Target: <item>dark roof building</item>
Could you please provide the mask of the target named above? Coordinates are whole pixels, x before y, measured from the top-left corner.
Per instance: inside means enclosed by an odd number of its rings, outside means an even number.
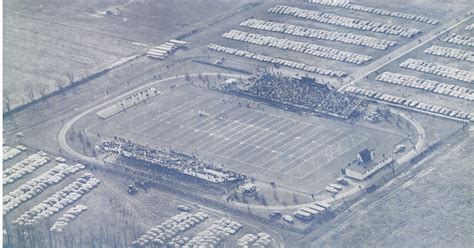
[[[359,162],[363,163],[367,163],[373,160],[373,153],[369,150],[366,148],[364,149],[357,154]]]

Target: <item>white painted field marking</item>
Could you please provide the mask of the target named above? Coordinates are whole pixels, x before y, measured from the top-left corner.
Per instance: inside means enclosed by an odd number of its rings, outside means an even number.
[[[290,154],[289,157],[294,159],[292,159],[287,163],[288,165],[292,163],[298,159],[300,159],[304,161],[307,161],[301,157],[304,155],[300,156],[297,155],[297,151],[302,150],[303,148],[314,144],[314,139],[313,141],[296,150],[295,152],[289,153]],[[323,128],[317,131],[320,131],[318,132],[310,138],[309,139],[305,139],[293,147],[293,148],[287,150],[291,150],[295,148],[301,144],[307,142],[316,137],[325,129]]]
[[[172,115],[167,118],[162,120],[162,122],[165,121],[172,121],[172,118],[176,118],[182,116],[182,114],[186,114],[189,110],[189,109],[193,109],[196,106],[201,105],[213,100],[209,99],[204,98],[204,99],[192,105],[188,106],[186,106],[186,108],[180,111],[172,112],[170,112],[174,115]]]
[[[228,132],[229,133],[237,129],[240,129],[246,126],[246,123],[252,119],[252,115],[248,115],[250,116],[245,117],[250,119],[238,120],[234,120],[233,123],[237,125],[221,134],[222,136],[226,136]],[[244,116],[246,115],[242,113],[242,116]],[[229,121],[232,120],[231,118]]]
[[[315,142],[315,140],[325,129],[318,126],[314,126],[317,128],[314,132],[314,135],[307,139],[303,139],[303,141],[299,143],[289,150],[290,151],[294,149],[296,149],[297,150],[291,153],[296,154],[299,150],[303,150],[308,146],[313,145]],[[295,148],[306,142],[308,142],[307,144],[297,149]],[[309,142],[310,140],[312,142]]]
[[[162,114],[159,115],[152,119],[154,120],[164,116],[168,116],[167,117],[160,120],[159,121],[150,123],[151,125],[144,127],[146,128],[140,128],[141,132],[145,131],[145,130],[150,128],[155,125],[162,123],[163,123],[171,118],[171,117],[176,115],[177,114],[183,112],[179,110],[179,109],[183,108],[186,104],[187,103],[191,101],[188,101],[179,106],[167,111],[162,111]],[[202,98],[200,102],[206,101],[206,98]],[[183,111],[185,111],[184,109]]]
[[[211,126],[206,129],[203,127],[199,129],[201,129],[209,133],[216,133],[225,128],[229,126],[229,125],[233,125],[234,122],[228,119],[222,119],[222,120],[217,118],[218,116],[219,115],[214,115],[216,116],[213,116],[216,121],[217,124],[218,122],[218,125]],[[231,106],[228,110],[227,108],[226,111],[229,111],[235,108],[235,106]]]
[[[366,138],[364,139],[363,139],[359,142],[358,142],[354,145],[344,151],[343,151],[338,155],[340,156],[351,150],[355,147],[367,141],[368,139]],[[318,167],[317,166],[317,170],[318,170],[324,167],[332,161],[333,160],[329,161],[323,164]]]
[[[305,135],[304,134],[309,132],[315,128],[315,126],[311,125],[306,127],[300,131],[294,133],[289,136],[293,136],[297,135],[294,139],[289,142],[285,144],[282,144],[280,148],[280,151],[290,154],[289,152],[290,150],[295,148],[298,144],[304,143],[307,139],[305,139],[301,138],[301,135]]]
[[[190,115],[189,116],[188,118],[183,120],[176,123],[176,125],[180,125],[181,123],[189,121],[189,120],[194,118],[198,119],[199,117],[198,115],[197,117],[196,111],[198,111],[198,109],[194,108],[190,108],[188,112],[186,113]],[[209,108],[212,108],[221,104],[217,103],[215,104],[211,107]]]
[[[217,125],[207,130],[202,129],[202,128],[198,130],[198,132],[203,133],[210,135],[211,135],[210,131],[215,128],[219,126]],[[227,137],[221,136],[223,135],[219,135],[216,133],[212,133],[212,135],[220,138],[224,140],[227,138],[228,141],[230,139]],[[232,122],[227,122],[226,125],[228,124],[231,125],[234,123]],[[217,122],[216,118],[215,120],[211,122],[213,123]],[[208,143],[211,141],[208,141],[204,143]],[[196,136],[197,137],[200,135]]]
[[[275,133],[275,136],[269,140],[262,144],[261,145],[261,146],[266,147],[266,143],[267,144],[271,142],[274,144],[275,144],[282,141],[284,139],[287,138],[285,135],[283,135],[279,132],[278,131],[285,128],[290,128],[288,127],[294,126],[300,123],[296,122],[298,121],[293,121],[271,132]],[[282,137],[284,138],[281,140],[278,140],[278,142],[273,142],[273,139],[278,138],[279,138]]]
[[[244,143],[240,143],[246,147],[243,148],[238,150],[232,154],[229,155],[229,157],[234,157],[232,156],[236,155],[246,149],[250,147],[250,148],[254,150],[255,148],[255,146]],[[239,160],[241,159],[237,158],[235,159]]]
[[[186,122],[190,120],[194,119],[198,120],[198,123],[190,122],[188,124],[182,127],[186,129],[181,133],[180,133],[169,139],[175,139],[183,133],[189,131],[189,130],[193,130],[196,132],[205,133],[209,133],[205,131],[205,127],[215,124],[218,120],[214,118],[203,126],[199,128],[197,128],[197,126],[202,125],[203,121],[199,122],[200,117],[198,115],[197,117],[195,113],[192,113],[189,118],[186,119],[176,124],[176,125],[180,125],[182,122]],[[210,108],[213,108],[221,103],[217,103]],[[195,112],[196,109],[192,109],[191,111]],[[208,120],[211,118],[207,118],[205,119],[202,120]],[[214,117],[211,115],[209,115],[209,117]],[[189,115],[189,110],[188,113]]]
[[[257,146],[258,147],[264,147],[263,144],[267,142],[269,137],[273,138],[276,134],[277,135],[273,129],[268,128],[264,128],[263,127],[262,132],[266,134],[256,137],[258,136],[253,137],[256,138],[252,141],[249,140],[249,143]],[[270,126],[275,126],[277,123],[280,124],[280,122],[284,121],[284,119],[281,119],[276,121]],[[261,143],[262,142],[264,143]]]
[[[251,124],[254,123],[255,119],[259,118],[261,116],[256,116],[248,121],[250,122],[248,123],[246,123],[246,127],[245,127],[241,129],[237,132],[233,134],[230,136],[228,137],[231,138],[237,135],[239,136],[247,132],[245,132],[248,128],[252,129],[255,127]]]
[[[320,150],[320,148],[326,144],[326,143],[332,139],[345,133],[337,131],[329,130],[335,132],[335,134],[330,136],[325,136],[325,138],[323,142],[322,143],[318,141],[319,144],[317,146],[306,152],[302,155],[298,157],[304,157],[308,154],[313,153],[313,151],[318,150],[320,151],[314,154],[317,154],[323,150]]]
[[[278,141],[280,142],[275,142],[271,148],[276,147],[273,149],[275,149],[281,152],[285,152],[281,150],[284,145],[292,142],[294,138],[293,139],[293,135],[297,134],[304,130],[312,126],[310,125],[306,125],[308,126],[303,126],[299,129],[292,129],[288,131],[287,132],[284,136],[286,137],[285,139]],[[297,124],[301,124],[305,125],[303,123],[299,123]],[[288,140],[284,143],[281,143],[285,141],[286,140]],[[288,139],[289,137],[289,141]]]
[[[245,142],[248,140],[265,132],[264,131],[262,128],[258,127],[254,127],[254,130],[250,132],[249,131],[246,135],[242,135],[245,136],[255,131],[259,131],[257,133],[252,135],[249,137],[242,140],[241,141],[246,143],[248,144],[250,143]]]
[[[250,119],[242,123],[240,122],[237,123],[239,124],[230,129],[222,134],[220,135],[222,136],[229,139],[233,140],[237,140],[234,138],[232,138],[241,132],[244,129],[248,127],[247,122],[253,119],[253,118]],[[229,136],[226,135],[231,132],[232,132],[237,129],[240,130]],[[219,147],[213,152],[215,152],[223,148],[224,147]],[[217,142],[216,145],[218,144]]]

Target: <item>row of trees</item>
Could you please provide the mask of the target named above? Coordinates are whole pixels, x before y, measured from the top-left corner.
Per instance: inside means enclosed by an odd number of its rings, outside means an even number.
[[[86,247],[129,247],[130,242],[138,238],[143,231],[135,226],[127,226],[127,228],[117,228],[98,225],[92,228],[83,228],[75,226],[70,226],[66,228],[60,233],[49,231],[52,224],[50,220],[47,220],[43,223],[34,227],[10,226],[4,222],[3,247],[10,248],[8,247],[49,248],[59,247],[63,248]]]
[[[22,86],[24,101],[23,99],[23,104],[34,101],[34,100],[43,98],[47,96],[47,94],[55,91],[62,92],[67,84],[71,85],[75,85],[75,78],[72,72],[67,72],[66,77],[69,83],[65,83],[61,80],[55,80],[55,87],[57,88],[50,90],[51,87],[46,84],[42,83],[34,83],[30,82]],[[5,88],[3,95],[4,99],[3,103],[6,111],[10,111],[11,110],[14,93],[6,89]]]

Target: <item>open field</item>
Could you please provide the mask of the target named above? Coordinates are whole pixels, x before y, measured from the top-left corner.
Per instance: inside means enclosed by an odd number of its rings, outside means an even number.
[[[4,80],[5,98],[11,98],[10,106],[14,107],[40,97],[60,87],[66,86],[70,81],[78,80],[99,70],[120,59],[140,52],[143,48],[134,45],[127,41],[102,34],[91,32],[70,26],[65,26],[61,23],[52,23],[31,16],[8,12],[5,21],[5,33]]]
[[[215,6],[212,1],[188,1],[185,8],[181,8],[180,3],[173,1],[160,2],[152,1],[131,1],[91,1],[74,3],[43,1],[31,4],[26,1],[7,1],[4,26],[5,35],[4,48],[4,113],[8,102],[11,108],[31,101],[68,84],[92,74],[112,64],[122,58],[145,52],[146,46],[152,46],[175,37],[200,31],[205,23],[214,23],[233,13],[252,6],[253,1],[234,3],[229,1]],[[116,14],[108,15],[104,13],[109,9]]]

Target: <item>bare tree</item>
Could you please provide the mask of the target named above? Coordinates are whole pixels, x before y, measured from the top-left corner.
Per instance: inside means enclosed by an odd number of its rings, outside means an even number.
[[[29,101],[33,101],[35,99],[34,88],[33,84],[31,83],[27,83],[29,84],[24,85],[24,91],[26,95],[29,100]]]
[[[64,85],[64,83],[60,80],[56,80],[55,82],[57,90],[60,92],[62,92]]]
[[[39,87],[39,93],[41,97],[45,97],[47,88],[48,88],[47,85],[43,84],[40,86]]]
[[[66,74],[69,81],[69,84],[73,84],[74,82],[74,77],[73,73],[69,72],[66,73]]]
[[[4,105],[7,111],[10,111],[11,105],[11,101],[10,94],[6,89],[4,92]]]

